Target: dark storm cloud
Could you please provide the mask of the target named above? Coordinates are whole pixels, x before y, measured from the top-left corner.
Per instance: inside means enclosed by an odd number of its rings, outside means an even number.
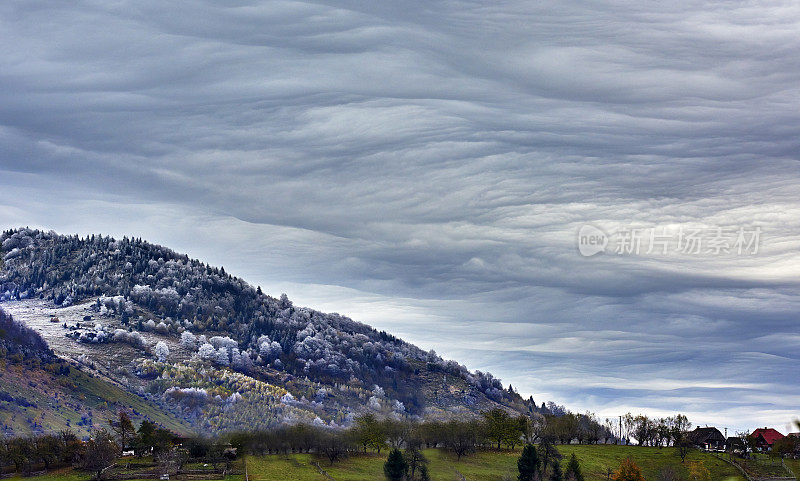
[[[698,421],[735,422],[761,408],[764,422],[785,423],[800,395],[790,374],[797,359],[799,208],[797,196],[800,137],[800,7],[790,1],[758,5],[684,1],[679,5],[566,2],[236,2],[221,6],[211,2],[11,2],[0,7],[0,138],[0,221],[71,231],[142,235],[224,266],[254,282],[281,288],[317,306],[338,310],[500,375],[524,392],[609,414],[625,409],[692,412]],[[585,222],[610,230],[626,226],[763,227],[762,248],[757,256],[579,256],[575,244],[576,231]],[[783,392],[784,401],[769,400],[768,392]]]

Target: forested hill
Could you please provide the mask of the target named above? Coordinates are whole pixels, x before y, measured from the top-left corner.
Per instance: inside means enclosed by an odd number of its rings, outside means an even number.
[[[213,360],[241,372],[251,372],[263,367],[328,384],[347,383],[370,389],[375,386],[385,390],[387,396],[403,402],[408,413],[423,413],[426,403],[444,394],[457,396],[457,402],[467,406],[496,403],[520,409],[535,410],[531,400],[526,402],[488,373],[472,372],[455,362],[443,360],[432,351],[426,352],[391,335],[337,314],[328,314],[296,306],[284,295],[277,299],[218,268],[139,239],[126,238],[118,239],[97,235],[83,238],[24,228],[5,231],[0,238],[0,300],[48,299],[59,307],[90,301],[119,320],[128,331],[113,335],[125,339],[136,336],[138,332],[149,331],[181,339],[183,345],[193,346],[200,358]],[[430,393],[421,388],[423,379],[434,374],[458,380],[463,389],[456,393]],[[100,342],[113,336],[101,330],[82,340]]]

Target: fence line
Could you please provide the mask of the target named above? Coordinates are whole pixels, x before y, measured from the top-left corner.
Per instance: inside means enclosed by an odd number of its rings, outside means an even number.
[[[781,458],[781,463],[785,470],[795,479],[797,479],[797,477],[793,470],[785,463],[783,458]]]
[[[750,476],[744,468],[738,464],[726,458],[715,453],[711,453],[712,455],[725,462],[737,468],[745,477],[749,481],[798,481],[794,474],[792,470],[785,464],[781,457],[781,464],[792,477],[756,477]]]
[[[754,481],[754,479],[738,464],[724,457],[719,455],[716,453],[712,453],[712,455],[725,462],[729,464],[730,464],[736,468],[744,475],[746,480],[749,481]]]
[[[335,481],[333,477],[328,474],[320,465],[318,462],[313,462],[313,465],[318,469],[319,473],[323,475],[328,481]]]

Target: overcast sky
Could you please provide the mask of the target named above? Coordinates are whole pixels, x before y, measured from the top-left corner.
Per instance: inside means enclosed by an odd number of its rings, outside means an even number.
[[[800,5],[796,2],[701,2],[465,1],[265,1],[206,2],[21,0],[0,2],[0,204],[0,226],[30,225],[59,231],[141,236],[220,266],[276,295],[286,291],[297,304],[343,313],[481,370],[489,370],[524,394],[607,416],[640,411],[654,414],[686,412],[694,423],[740,428],[771,425],[786,433],[788,421],[800,415],[800,296]],[[614,252],[632,228],[663,230],[672,240],[667,251]],[[577,231],[587,222],[610,236],[606,252],[584,258],[577,249]],[[699,230],[700,253],[682,252],[677,243],[680,231]],[[734,243],[737,232],[753,233],[759,228],[758,245],[739,253]],[[708,250],[717,228],[731,236],[729,253]]]

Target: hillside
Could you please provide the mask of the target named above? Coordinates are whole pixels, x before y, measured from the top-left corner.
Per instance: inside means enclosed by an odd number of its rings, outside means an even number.
[[[382,416],[443,417],[474,413],[500,406],[515,412],[539,412],[532,399],[524,400],[487,373],[470,372],[463,366],[343,316],[297,307],[284,295],[274,298],[224,271],[140,239],[66,236],[30,229],[6,230],[0,237],[0,306],[39,332],[60,357],[73,360],[95,378],[128,391],[180,419],[180,423],[208,432],[269,427],[280,423],[302,421],[339,425],[348,424],[353,417],[368,411]]]
[[[107,420],[119,409],[125,409],[136,420],[148,419],[180,433],[188,433],[192,428],[175,415],[168,413],[144,399],[128,392],[116,385],[81,369],[86,369],[57,357],[37,332],[16,321],[0,308],[0,415],[0,432],[7,437],[70,429],[80,436],[86,436],[93,427],[106,425]]]
[[[0,308],[0,358],[13,363],[25,363],[33,365],[39,365],[53,361],[55,356],[42,337],[37,333],[23,324],[15,320]]]

